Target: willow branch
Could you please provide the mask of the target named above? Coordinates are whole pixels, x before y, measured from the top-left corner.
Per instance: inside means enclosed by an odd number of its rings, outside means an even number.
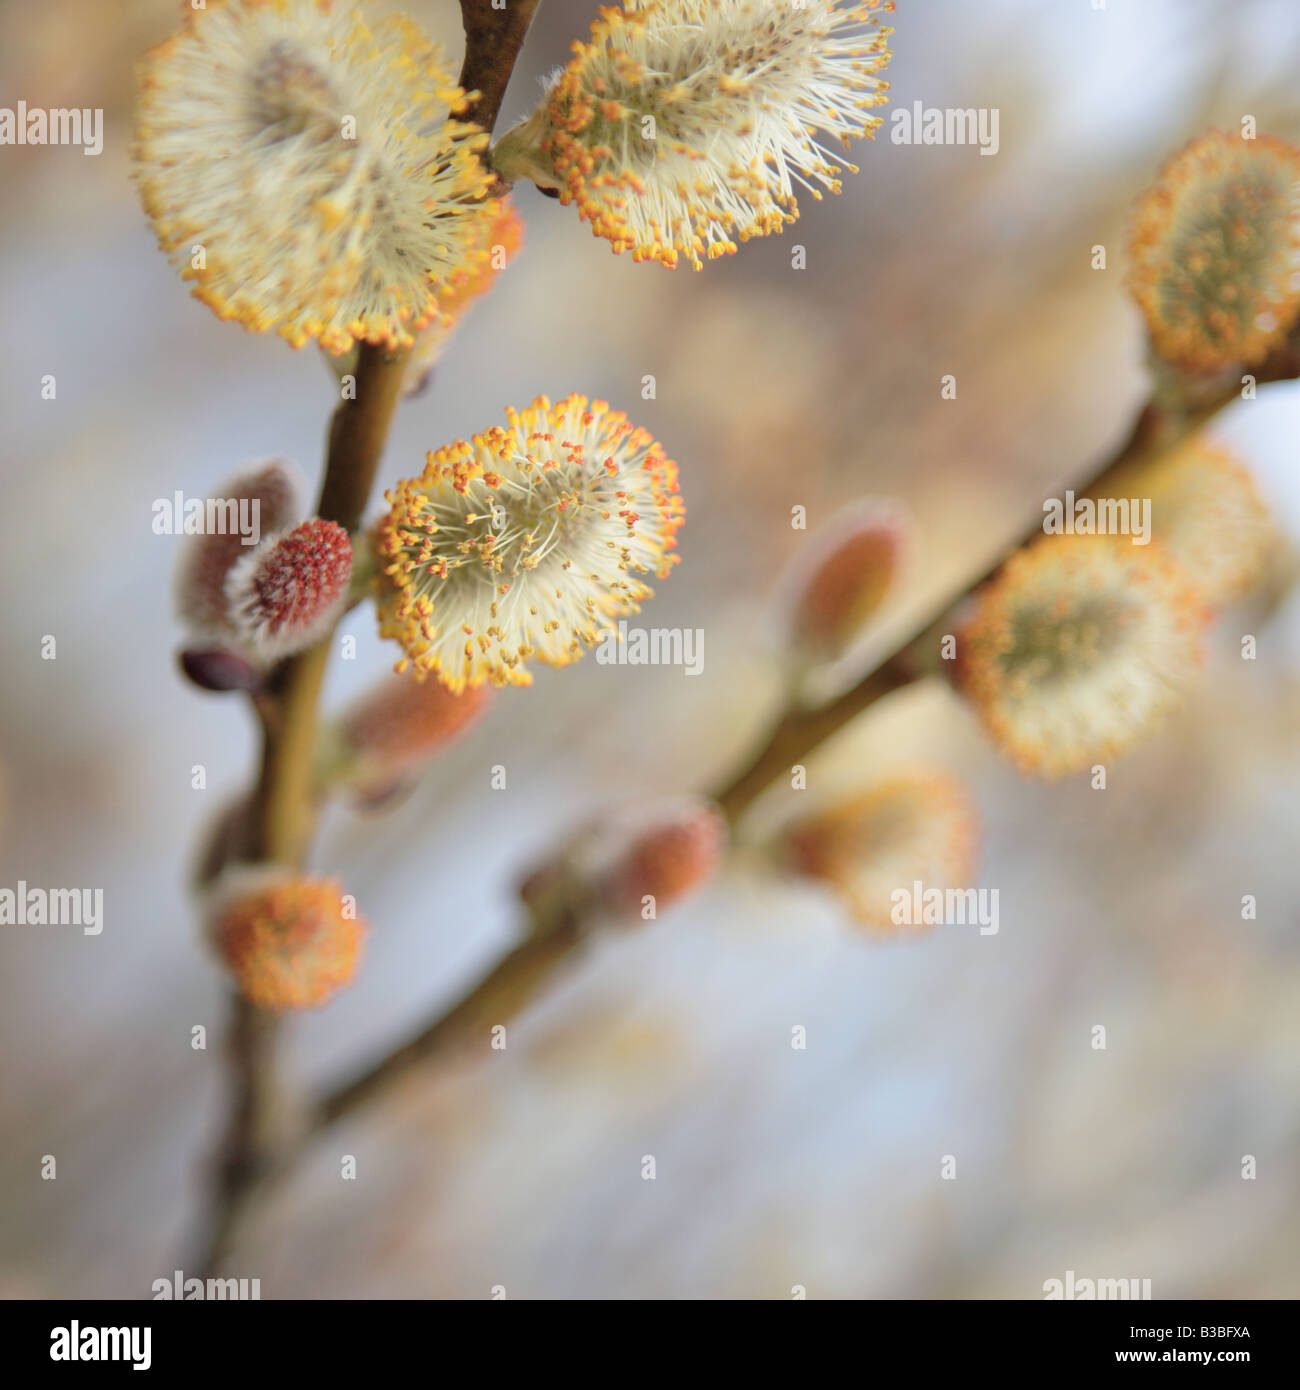
[[[575,957],[587,936],[582,907],[574,903],[559,927],[529,939],[502,958],[499,963],[447,1011],[436,1014],[397,1049],[320,1098],[307,1119],[312,1133],[350,1114],[422,1064],[442,1058],[471,1039],[485,1047],[488,1028],[511,1020],[542,995],[563,964]],[[1021,538],[984,571],[943,602],[927,621],[855,684],[827,704],[810,710],[790,708],[783,714],[747,766],[713,794],[730,823],[736,823],[766,789],[814,752],[856,717],[893,692],[920,680],[932,666],[932,648],[958,608],[999,572],[1010,556],[1042,534],[1041,509]],[[1074,487],[1077,495],[1104,488],[1120,469],[1165,453],[1240,396],[1240,379],[1228,379],[1200,388],[1193,399],[1177,394],[1169,401],[1159,391],[1144,405],[1123,445]],[[1254,374],[1259,383],[1300,377],[1300,353],[1288,344]]]
[[[861,712],[895,690],[920,680],[930,667],[930,649],[941,634],[954,610],[996,576],[1009,557],[1042,534],[1041,512],[1025,533],[982,574],[968,582],[962,592],[952,597],[918,629],[855,684],[827,704],[807,710],[792,706],[784,713],[746,769],[716,793],[716,799],[729,821],[735,823],[766,788],[813,752]],[[1168,448],[1192,428],[1188,415],[1173,413],[1151,401],[1141,410],[1124,445],[1074,490],[1084,492],[1104,487],[1111,476],[1143,456]]]
[[[291,1139],[292,1120],[277,1076],[276,1047],[282,1018],[232,993],[226,1050],[232,1084],[229,1118],[217,1165],[208,1223],[192,1268],[204,1275],[224,1262],[242,1219],[263,1184],[274,1174]],[[241,858],[254,863],[273,863],[296,869],[304,867],[314,830],[313,763],[320,697],[333,634],[278,666],[258,700],[262,737],[261,762]],[[363,344],[357,361],[355,397],[341,401],[332,418],[318,514],[354,532],[360,525],[399,395],[406,355]]]
[[[569,960],[584,938],[582,922],[576,916],[551,930],[528,938],[502,958],[458,1003],[413,1035],[407,1042],[323,1096],[307,1120],[311,1129],[321,1129],[348,1115],[435,1056],[444,1058],[458,1051],[486,1048],[493,1028],[513,1021],[542,993],[561,965]]]
[[[232,1089],[229,1118],[215,1172],[210,1206],[194,1259],[186,1267],[204,1275],[224,1262],[245,1216],[268,1183],[285,1170],[297,1148],[298,1134],[278,1081],[275,1057],[281,1017],[232,994],[227,1050]],[[313,768],[319,704],[333,634],[277,667],[257,701],[262,733],[261,763],[245,835],[236,847],[241,860],[300,868],[305,864],[315,827]],[[322,488],[316,514],[354,533],[361,524],[403,384],[407,355],[362,343],[355,372],[355,395],[340,402],[331,420]],[[470,117],[490,131],[539,0],[507,0],[506,9],[495,9],[489,0],[461,0],[467,45],[460,85],[472,92]]]
[[[489,132],[493,129],[521,48],[541,0],[505,0],[504,8],[495,8],[490,0],[461,0],[462,20],[466,38],[466,50],[459,83],[471,96],[466,117]]]

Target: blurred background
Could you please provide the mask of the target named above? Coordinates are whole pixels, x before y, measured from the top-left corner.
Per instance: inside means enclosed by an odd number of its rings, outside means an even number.
[[[1300,805],[1300,604],[1226,613],[1202,681],[1164,732],[1114,767],[1108,790],[1024,780],[997,756],[956,698],[935,687],[903,692],[821,752],[812,786],[855,786],[900,763],[946,766],[969,779],[985,820],[982,883],[1001,892],[1000,934],[953,927],[898,942],[864,937],[821,889],[779,882],[741,861],[660,923],[602,940],[497,1053],[416,1078],[326,1138],[246,1239],[229,1272],[261,1279],[263,1297],[626,1297],[971,1297],[1038,1298],[1050,1277],[1149,1277],[1155,1297],[1300,1296],[1300,892],[1295,871]],[[1164,157],[1211,123],[1300,138],[1300,12],[1287,0],[927,0],[900,0],[890,73],[894,104],[999,108],[1000,152],[891,144],[888,122],[838,199],[806,203],[799,224],[695,275],[614,257],[569,210],[524,189],[525,249],[469,319],[430,391],[400,411],[382,481],[418,472],[426,450],[492,424],[539,392],[603,395],[651,430],[683,467],[682,561],[642,621],[705,630],[705,672],[583,663],[503,696],[391,817],[327,816],[314,864],[340,877],[374,927],[358,983],[291,1029],[284,1064],[302,1088],[383,1050],[474,978],[515,938],[517,878],[558,836],[611,799],[713,785],[743,761],[780,695],[768,600],[798,542],[791,506],[818,522],[856,495],[901,496],[915,511],[919,541],[905,594],[889,618],[902,629],[971,576],[1125,435],[1148,387],[1139,317],[1122,292],[1124,218]],[[186,879],[203,828],[254,771],[255,731],[240,699],[199,694],[177,676],[170,586],[178,539],[151,533],[154,498],[205,494],[245,462],[282,454],[315,480],[335,384],[319,357],[221,323],[192,299],[157,249],[128,177],[133,62],[177,23],[175,0],[53,0],[0,6],[0,105],[104,107],[105,150],[0,147],[0,557],[6,601],[0,627],[0,884],[102,886],[104,934],[50,927],[1,928],[0,1291],[9,1296],[140,1296],[173,1271],[222,1119],[223,980],[198,939]],[[1300,385],[1233,406],[1213,428],[1247,457],[1290,536],[1300,535]],[[545,0],[502,114],[512,122],[594,15],[595,0]],[[359,659],[332,664],[330,703],[368,685],[392,663],[364,608],[349,617]],[[411,0],[408,11],[459,55],[453,0]],[[1259,660],[1238,659],[1240,633],[1259,635]],[[356,1156],[357,1181],[339,1180],[341,1154]]]

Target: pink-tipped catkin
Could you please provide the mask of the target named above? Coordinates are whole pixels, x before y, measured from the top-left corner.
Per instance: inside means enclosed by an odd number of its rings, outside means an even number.
[[[335,522],[315,518],[282,535],[268,537],[230,570],[226,585],[230,615],[238,640],[264,660],[277,660],[312,644],[328,631],[346,604],[353,557],[348,533]]]
[[[244,537],[235,527],[226,530],[187,537],[178,567],[176,591],[177,612],[193,634],[207,638],[229,635],[230,627],[226,583],[231,568],[250,553]],[[295,473],[286,461],[274,460],[235,476],[214,492],[212,497],[226,503],[256,505],[259,537],[292,525],[300,513],[299,491]]]

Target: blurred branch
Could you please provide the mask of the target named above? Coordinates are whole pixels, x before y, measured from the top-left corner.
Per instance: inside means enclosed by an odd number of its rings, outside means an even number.
[[[470,1042],[485,1046],[492,1027],[512,1021],[541,993],[554,974],[582,942],[585,930],[576,914],[555,928],[530,936],[500,960],[461,1000],[392,1052],[325,1095],[308,1118],[311,1128],[323,1128],[346,1116],[435,1056],[443,1057]]]
[[[949,626],[956,609],[996,576],[1009,557],[1042,534],[1042,511],[1017,542],[957,595],[944,602],[941,610],[848,690],[825,705],[809,710],[791,706],[783,715],[746,771],[715,795],[728,819],[734,823],[769,785],[825,742],[860,712],[898,688],[916,682],[933,669],[933,648]],[[1198,411],[1172,410],[1153,399],[1141,410],[1125,443],[1101,468],[1073,487],[1077,494],[1104,487],[1111,475],[1141,458],[1165,452],[1237,396],[1237,387],[1231,394]]]
[[[817,748],[857,714],[894,690],[916,681],[933,669],[935,645],[949,627],[956,609],[997,576],[1008,559],[1043,533],[1041,509],[1021,536],[959,594],[944,602],[942,609],[851,688],[826,705],[810,710],[788,709],[748,768],[715,796],[730,821],[736,821],[766,787]],[[1101,467],[1072,486],[1076,496],[1104,488],[1115,474],[1136,462],[1165,453],[1200,428],[1242,394],[1241,376],[1234,373],[1189,388],[1182,382],[1164,382],[1138,414],[1126,441]],[[1300,347],[1292,340],[1284,344],[1252,374],[1258,384],[1300,378]]]
[[[583,906],[575,902],[560,910],[560,924],[546,926],[508,954],[448,1011],[438,1013],[401,1046],[354,1078],[327,1092],[310,1113],[309,1124],[319,1130],[359,1108],[417,1065],[442,1058],[453,1044],[461,1045],[476,1028],[483,1047],[489,1027],[509,1021],[540,996],[563,962],[574,956],[587,937]],[[735,824],[765,790],[859,715],[892,692],[921,680],[933,666],[933,647],[958,608],[982,586],[995,577],[1010,556],[1043,533],[1041,509],[1020,540],[949,600],[912,636],[887,655],[855,685],[819,709],[787,708],[749,764],[713,795],[730,823]],[[1240,376],[1225,377],[1191,391],[1162,386],[1139,413],[1124,444],[1075,488],[1076,494],[1103,487],[1117,470],[1167,452],[1241,395]],[[1260,383],[1300,377],[1300,352],[1288,343],[1252,375]]]

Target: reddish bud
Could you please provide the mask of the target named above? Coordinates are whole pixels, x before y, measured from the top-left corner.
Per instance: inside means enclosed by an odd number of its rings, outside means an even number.
[[[789,645],[809,664],[824,664],[843,657],[891,592],[905,556],[908,533],[906,515],[898,505],[873,499],[857,503],[842,511],[810,539],[792,574],[793,601],[789,618]]]
[[[565,912],[593,908],[624,918],[651,919],[704,883],[721,862],[727,843],[725,819],[713,804],[692,796],[613,808],[578,832],[562,850],[533,869],[520,886],[520,896],[541,928]]]
[[[216,692],[242,691],[253,692],[259,689],[263,682],[263,673],[239,654],[223,647],[185,648],[179,655],[179,666],[191,682],[203,689]]]
[[[344,770],[341,777],[357,787],[366,806],[387,803],[389,789],[401,789],[410,785],[410,774],[437,751],[459,737],[487,709],[492,693],[489,687],[470,688],[457,695],[436,680],[419,681],[409,673],[391,676],[366,694],[343,715],[338,728],[339,757]]]
[[[625,913],[643,913],[651,898],[655,912],[681,900],[709,879],[720,863],[727,843],[726,823],[716,807],[703,801],[684,801],[662,819],[639,835],[606,879],[612,904]]]
[[[187,538],[178,569],[176,598],[179,614],[192,630],[210,636],[229,632],[226,582],[231,568],[251,550],[238,526],[230,525],[223,529]],[[298,486],[294,472],[286,462],[275,459],[254,470],[235,476],[213,494],[212,500],[227,504],[223,517],[244,503],[255,519],[254,542],[266,534],[291,525],[299,514]]]
[[[238,636],[252,651],[265,660],[277,660],[312,644],[329,630],[346,604],[352,565],[352,548],[347,532],[337,523],[316,518],[305,522],[286,534],[268,537],[229,571],[226,586],[230,617]]]

